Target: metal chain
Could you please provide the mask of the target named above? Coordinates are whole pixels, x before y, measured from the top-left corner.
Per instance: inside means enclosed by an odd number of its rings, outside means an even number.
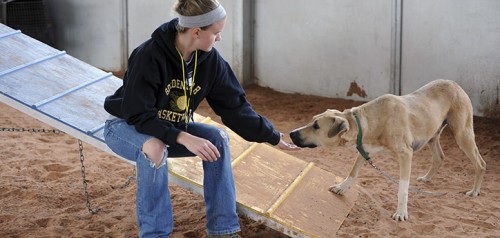
[[[388,174],[383,171],[375,165],[371,159],[370,159],[368,160],[367,160],[370,165],[374,168],[382,175],[388,179],[396,184],[400,185],[399,184],[399,181],[393,178]]]
[[[78,139],[80,156],[81,168],[82,176],[83,180],[84,194],[86,205],[86,206],[88,210],[91,215],[98,213],[100,210],[101,212],[101,208],[97,208],[96,210],[93,210],[90,203],[89,196],[87,189],[87,185],[88,186],[85,174],[85,168],[86,170],[84,163],[83,144],[81,140]]]
[[[126,181],[123,185],[120,186],[120,189],[124,189],[126,187],[135,179],[136,175],[136,168],[134,165],[134,168],[133,175],[128,177]]]
[[[368,163],[374,168],[382,175],[391,181],[398,185],[399,185],[399,181],[390,176],[389,174],[383,171],[375,165],[371,159],[367,159]],[[411,187],[408,189],[417,193],[423,193],[438,196],[446,195],[448,193],[446,192],[437,192],[427,191],[412,187]]]
[[[84,194],[85,199],[87,208],[90,214],[95,214],[102,210],[100,207],[95,210],[92,209],[89,198],[88,189],[87,190],[88,185],[85,174],[86,168],[84,164],[83,144],[81,140],[78,140],[79,146],[80,157],[82,177],[83,178]],[[8,128],[0,127],[0,131],[5,132],[3,131],[10,132],[24,132],[43,133],[66,134],[62,131],[57,129],[46,129],[24,128]],[[133,175],[128,177],[126,181],[120,188],[122,189],[126,187],[135,179],[136,175],[136,168],[134,167]]]
[[[80,159],[81,165],[81,170],[83,179],[84,191],[84,195],[86,202],[86,206],[88,209],[90,214],[95,214],[102,210],[99,208],[95,209],[97,210],[92,210],[87,189],[87,181],[85,175],[84,157],[83,150],[83,145],[81,140],[78,140],[79,144]],[[5,132],[3,131],[12,132],[26,132],[41,133],[45,133],[64,134],[64,132],[60,130],[56,129],[46,129],[24,128],[6,128],[2,127],[1,126],[0,131]]]
[[[0,128],[0,131],[15,132],[25,132],[44,133],[49,133],[60,134],[64,134],[64,132],[57,129],[46,129],[24,128]]]

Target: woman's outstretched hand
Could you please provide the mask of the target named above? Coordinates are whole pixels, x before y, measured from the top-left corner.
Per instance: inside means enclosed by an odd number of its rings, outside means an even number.
[[[280,135],[280,142],[275,146],[282,150],[286,150],[291,151],[299,150],[300,148],[294,144],[293,143],[289,143],[283,140],[283,136],[284,136],[281,132]]]

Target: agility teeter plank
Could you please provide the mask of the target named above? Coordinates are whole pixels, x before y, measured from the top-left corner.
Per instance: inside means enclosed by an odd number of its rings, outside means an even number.
[[[311,170],[314,166],[314,163],[310,162],[301,172],[294,180],[293,182],[289,184],[285,191],[283,191],[279,197],[273,204],[266,212],[266,216],[271,216],[291,194],[291,193],[295,191],[296,187],[300,184],[303,179]]]
[[[122,83],[120,79],[87,64],[61,51],[52,48],[0,23],[0,101],[75,137],[128,162],[115,154],[105,145],[103,137],[103,125],[109,115],[102,106],[105,96],[112,94]],[[260,221],[273,228],[293,237],[330,237],[334,235],[356,200],[357,190],[351,190],[345,197],[334,195],[326,190],[335,181],[339,182],[341,179],[332,174],[265,144],[258,144],[245,141],[234,132],[208,118],[195,114],[195,121],[216,126],[226,131],[230,138],[231,156],[236,186],[238,211],[248,217]],[[202,162],[198,157],[168,159],[170,181],[196,192],[202,193],[203,175]]]
[[[233,168],[236,186],[238,200],[250,209],[254,210],[259,213],[264,214],[268,211],[292,182],[296,179],[307,164],[303,161],[295,158],[285,153],[277,153],[278,151],[264,144],[260,144],[246,157]]]
[[[292,237],[332,237],[339,228],[353,206],[358,194],[355,187],[344,196],[339,196],[327,191],[331,185],[343,181],[341,178],[314,166],[314,164],[305,162],[265,144],[250,143],[249,147],[235,158],[234,153],[232,157],[234,164],[233,169],[237,194],[238,209],[248,217],[262,222]],[[187,183],[191,183],[201,190],[203,182],[203,171],[200,158],[169,158],[169,166],[174,175]],[[235,133],[219,125],[223,129],[230,133],[230,141],[241,140]]]
[[[311,237],[333,237],[342,224],[357,199],[358,193],[355,188],[351,189],[343,196],[335,195],[327,190],[332,184],[341,182],[343,179],[314,166],[309,173],[305,176],[295,189],[273,214],[273,218],[283,223],[301,230],[301,233],[305,234]]]
[[[193,185],[201,188],[203,184],[203,175],[202,160],[197,157],[182,157],[178,158],[169,158],[168,163],[169,169],[171,173],[177,175],[177,177],[181,178],[187,182],[192,183]],[[195,113],[195,121],[219,127],[221,129],[227,132],[230,138],[231,157],[233,164],[238,161],[238,157],[246,151],[250,147],[254,144],[244,140],[233,132],[225,129],[227,128],[211,120],[209,117],[205,118]]]
[[[122,83],[120,79],[68,55],[63,51],[59,51],[14,30],[0,23],[0,100],[5,103],[27,114],[111,154],[115,154],[103,143],[102,124],[109,115],[102,107],[104,97],[114,92]]]

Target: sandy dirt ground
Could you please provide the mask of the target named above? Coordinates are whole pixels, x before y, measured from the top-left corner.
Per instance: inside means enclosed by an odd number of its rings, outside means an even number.
[[[134,170],[132,165],[83,143],[85,172],[90,202],[93,209],[98,208],[103,209],[95,215],[90,215],[86,207],[78,141],[65,133],[14,132],[3,129],[0,134],[0,237],[138,237],[135,212],[135,181],[122,188],[129,176],[133,175]],[[500,237],[500,120],[475,117],[474,122],[477,142],[480,152],[487,164],[487,169],[480,197],[468,198],[464,193],[472,188],[474,170],[472,164],[456,144],[449,130],[445,129],[441,138],[441,143],[446,156],[442,168],[431,182],[425,183],[417,182],[416,178],[426,173],[431,163],[430,149],[426,148],[414,155],[410,185],[420,189],[448,193],[440,196],[410,192],[408,207],[410,220],[406,222],[396,222],[391,219],[397,203],[397,186],[379,174],[367,164],[361,169],[359,181],[359,196],[353,208],[334,237]],[[360,102],[294,94],[283,94],[259,86],[251,86],[246,89],[248,99],[257,111],[269,119],[277,129],[285,133],[308,122],[312,116],[330,108],[343,109],[362,104]],[[175,228],[172,237],[205,238],[205,226],[204,203],[202,197],[175,185],[170,185],[174,210]],[[306,161],[312,161],[319,167],[342,177],[346,176],[354,160],[357,151],[353,148],[334,149],[316,148],[297,151],[288,153]],[[54,129],[34,119],[4,104],[0,104],[0,128]],[[244,237],[285,238],[286,236],[241,216],[242,230],[240,234]],[[376,165],[394,177],[398,176],[398,164],[387,155],[374,155],[373,159]],[[218,121],[217,117],[204,102],[197,112]]]

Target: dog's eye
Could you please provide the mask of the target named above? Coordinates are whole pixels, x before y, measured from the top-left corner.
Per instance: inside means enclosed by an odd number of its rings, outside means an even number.
[[[313,129],[317,130],[320,129],[320,128],[317,122],[316,121],[313,125]]]

